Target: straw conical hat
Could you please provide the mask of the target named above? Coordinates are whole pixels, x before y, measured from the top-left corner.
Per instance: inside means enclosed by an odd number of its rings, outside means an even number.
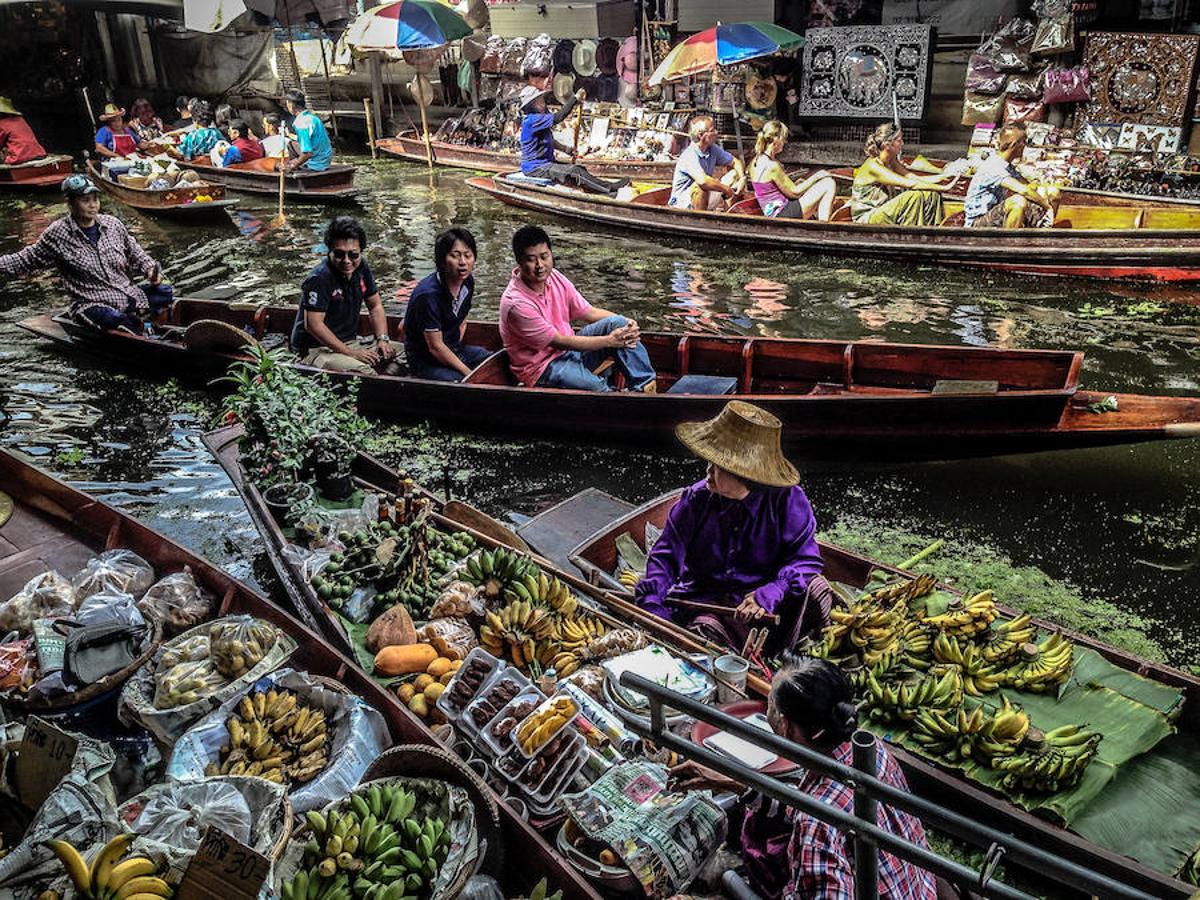
[[[745,401],[731,400],[711,421],[680,423],[675,429],[677,437],[696,456],[749,481],[775,487],[790,487],[799,483],[799,472],[783,455],[781,448],[781,421],[772,414]]]
[[[10,99],[4,96],[0,96],[0,114],[16,115],[20,115],[19,111],[14,107]]]

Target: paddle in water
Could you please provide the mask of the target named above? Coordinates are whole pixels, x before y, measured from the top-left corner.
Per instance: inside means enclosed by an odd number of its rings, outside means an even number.
[[[286,179],[286,148],[281,151],[278,164],[280,173],[279,182],[278,207],[277,215],[270,222],[270,227],[278,227],[286,223],[286,218],[284,212],[285,183]]]

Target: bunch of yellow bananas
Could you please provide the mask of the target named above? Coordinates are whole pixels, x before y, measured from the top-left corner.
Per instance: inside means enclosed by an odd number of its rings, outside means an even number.
[[[559,637],[553,617],[550,611],[527,600],[514,600],[498,612],[487,611],[485,624],[480,628],[480,644],[497,658],[503,658],[508,655],[516,667],[525,669],[535,660],[545,667],[558,653],[560,648]]]
[[[1016,688],[1040,693],[1050,691],[1068,679],[1073,668],[1073,645],[1059,633],[1053,633],[1038,645],[1023,644],[1021,650],[1023,659],[1001,674],[1005,682]]]
[[[906,604],[926,596],[933,592],[936,587],[936,580],[933,575],[923,574],[911,579],[898,581],[875,590],[865,595],[861,600],[883,605],[890,605],[902,602]]]
[[[971,757],[975,740],[989,722],[981,707],[975,707],[969,715],[961,706],[955,715],[934,710],[922,710],[916,715],[911,732],[912,738],[923,747],[950,760],[965,760]]]
[[[995,606],[994,593],[990,590],[985,590],[965,600],[952,604],[944,614],[924,618],[925,623],[942,629],[946,634],[957,637],[971,637],[987,629],[999,614]]]
[[[940,663],[959,666],[962,670],[963,688],[966,694],[974,698],[995,690],[1003,683],[1003,677],[995,672],[993,668],[986,663],[979,648],[973,644],[961,645],[957,639],[943,632],[936,637],[933,643],[933,659]]]
[[[78,894],[91,900],[161,900],[172,895],[172,888],[157,874],[158,866],[146,856],[134,856],[121,860],[137,835],[126,832],[113,838],[87,863],[77,849],[65,840],[50,840],[46,845],[62,862]]]
[[[979,734],[973,746],[976,756],[981,763],[994,767],[995,761],[1015,754],[1030,730],[1030,719],[1021,707],[1011,704],[1007,697],[1003,697],[1001,708],[994,713]]]
[[[537,606],[549,609],[565,617],[573,616],[578,607],[578,599],[572,594],[567,586],[556,577],[551,578],[539,570],[535,573],[527,572],[511,581],[505,589],[504,594],[505,602],[525,601]]]
[[[328,765],[329,736],[324,711],[301,702],[293,692],[273,689],[246,694],[238,704],[238,711],[225,722],[230,742],[221,747],[220,763],[209,763],[205,770],[206,775],[254,775],[280,784],[298,784],[310,781]]]
[[[1066,725],[1046,733],[1040,741],[1029,741],[1029,746],[1024,752],[994,760],[991,766],[1006,773],[1002,781],[1005,788],[1011,790],[1019,789],[1044,793],[1051,793],[1070,788],[1077,783],[1090,762],[1097,754],[1102,735],[1076,725]]]
[[[532,755],[553,737],[555,733],[578,714],[579,708],[569,697],[559,696],[534,713],[522,723],[516,734],[516,739],[522,750],[528,755]]]
[[[1010,620],[992,622],[981,648],[984,660],[991,665],[998,666],[1007,663],[1019,653],[1022,645],[1032,640],[1036,630],[1029,615],[1022,614]]]
[[[629,590],[633,590],[640,581],[643,575],[632,569],[623,569],[618,574],[617,579],[622,586]]]

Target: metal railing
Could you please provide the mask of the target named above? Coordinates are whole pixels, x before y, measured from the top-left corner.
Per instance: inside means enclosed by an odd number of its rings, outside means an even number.
[[[852,740],[853,766],[847,766],[828,756],[748,724],[717,709],[670,690],[630,671],[620,677],[621,686],[645,696],[649,700],[650,719],[630,721],[629,729],[659,746],[675,751],[843,831],[854,843],[856,898],[878,898],[878,850],[883,850],[985,897],[1028,900],[1030,895],[993,879],[992,874],[1001,856],[1060,884],[1095,896],[1152,900],[1150,895],[888,784],[875,776],[876,738],[867,731],[856,732]],[[854,791],[854,811],[851,815],[726,756],[671,733],[666,726],[664,708],[671,708],[767,750],[787,760],[841,782]],[[875,813],[879,801],[900,809],[958,838],[987,849],[987,858],[981,871],[961,865],[877,826]]]

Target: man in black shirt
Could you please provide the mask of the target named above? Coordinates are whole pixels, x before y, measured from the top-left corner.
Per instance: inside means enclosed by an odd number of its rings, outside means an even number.
[[[310,272],[302,284],[300,302],[290,339],[291,347],[306,364],[336,371],[371,374],[378,365],[393,359],[395,352],[390,341],[385,310],[369,267],[361,255],[367,243],[365,231],[355,218],[340,215],[330,223],[325,234],[326,258]],[[358,344],[360,314],[365,301],[375,341],[373,348]]]

